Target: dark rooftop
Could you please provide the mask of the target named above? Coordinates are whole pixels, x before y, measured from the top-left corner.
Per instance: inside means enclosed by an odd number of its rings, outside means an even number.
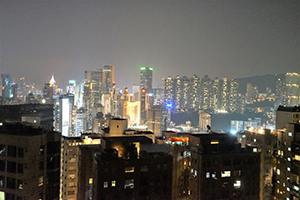
[[[45,133],[44,129],[42,128],[35,128],[31,126],[29,126],[23,123],[18,122],[16,123],[5,123],[1,126],[0,127],[0,134],[20,135],[29,136],[35,135],[39,135]]]
[[[279,106],[277,110],[278,111],[293,112],[300,112],[300,106],[289,107],[283,106]]]

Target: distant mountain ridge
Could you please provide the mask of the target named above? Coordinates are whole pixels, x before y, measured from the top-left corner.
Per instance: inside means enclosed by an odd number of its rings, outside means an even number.
[[[276,82],[278,79],[279,78],[283,80],[284,80],[285,76],[285,74],[277,74],[271,75],[273,74],[266,74],[268,75],[256,76],[249,77],[243,78],[236,78],[236,79],[239,83],[239,93],[245,94],[247,89],[247,84],[250,83],[253,85],[257,85],[259,93],[265,93],[266,91],[266,87],[272,88],[271,89],[272,93],[275,93],[276,91]]]

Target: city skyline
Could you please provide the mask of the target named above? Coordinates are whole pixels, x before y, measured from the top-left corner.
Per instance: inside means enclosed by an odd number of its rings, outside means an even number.
[[[300,1],[265,1],[261,2],[249,1],[231,2],[201,1],[178,2],[126,1],[93,2],[89,1],[75,2],[40,2],[24,1],[6,2],[0,1],[0,37],[1,41],[0,56],[0,69],[2,74],[10,74],[16,79],[25,76],[27,82],[42,85],[50,79],[53,73],[58,85],[66,86],[69,79],[84,80],[84,71],[100,69],[103,65],[110,64],[115,66],[115,80],[118,88],[122,89],[139,83],[139,67],[144,66],[153,67],[153,88],[161,85],[161,79],[170,76],[174,77],[177,75],[190,77],[194,74],[202,78],[206,73],[211,77],[220,77],[237,78],[268,74],[284,73],[288,71],[299,72],[300,33],[299,18]]]

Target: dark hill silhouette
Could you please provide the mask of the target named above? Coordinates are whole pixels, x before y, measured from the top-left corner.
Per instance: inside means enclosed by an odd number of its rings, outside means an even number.
[[[276,82],[278,78],[281,78],[283,81],[285,77],[285,74],[277,74],[273,75],[269,74],[267,75],[257,76],[241,78],[237,78],[236,80],[238,80],[239,84],[239,93],[246,94],[247,84],[250,83],[253,85],[257,85],[258,87],[258,91],[261,93],[265,93],[266,91],[266,87],[272,88],[271,89],[274,94],[276,90]]]

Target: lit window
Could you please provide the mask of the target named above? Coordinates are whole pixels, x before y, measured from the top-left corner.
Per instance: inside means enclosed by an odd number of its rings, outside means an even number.
[[[71,188],[75,187],[75,182],[68,182],[68,187]]]
[[[206,174],[206,178],[210,178],[210,173],[208,171]]]
[[[290,191],[290,189],[291,188],[287,187],[287,191]]]
[[[287,167],[287,171],[290,171],[291,170],[290,167]]]
[[[280,169],[277,169],[277,175],[280,175]]]
[[[103,188],[107,188],[108,186],[108,182],[106,180],[103,184]]]
[[[134,172],[134,167],[125,167],[125,173],[130,173]]]
[[[257,152],[257,148],[253,148],[253,152]]]
[[[288,151],[291,151],[291,149],[292,148],[288,147]]]
[[[241,182],[242,181],[238,180],[232,185],[236,188],[240,188],[241,186]]]
[[[116,186],[116,181],[115,180],[111,182],[111,186],[114,187]]]
[[[290,132],[287,134],[291,137],[292,136],[292,132]]]
[[[38,186],[42,186],[43,184],[43,176],[39,178],[39,182]]]
[[[17,186],[19,190],[23,190],[23,181],[21,180],[17,180]]]
[[[212,178],[217,179],[216,174],[216,172],[213,172],[212,174]]]
[[[291,161],[291,158],[289,157],[286,159],[289,161]]]
[[[126,180],[125,183],[124,188],[127,189],[133,189],[134,187],[134,179],[128,179],[130,180]]]
[[[225,171],[221,172],[221,177],[230,177],[231,175],[231,171]]]
[[[89,184],[93,184],[93,178],[89,178]]]
[[[294,159],[298,161],[300,161],[300,156],[299,155],[295,155]]]
[[[195,176],[197,176],[197,170],[195,170]]]
[[[211,144],[219,144],[219,141],[217,140],[213,140],[212,139]]]
[[[256,139],[254,139],[254,142],[256,142]]]

